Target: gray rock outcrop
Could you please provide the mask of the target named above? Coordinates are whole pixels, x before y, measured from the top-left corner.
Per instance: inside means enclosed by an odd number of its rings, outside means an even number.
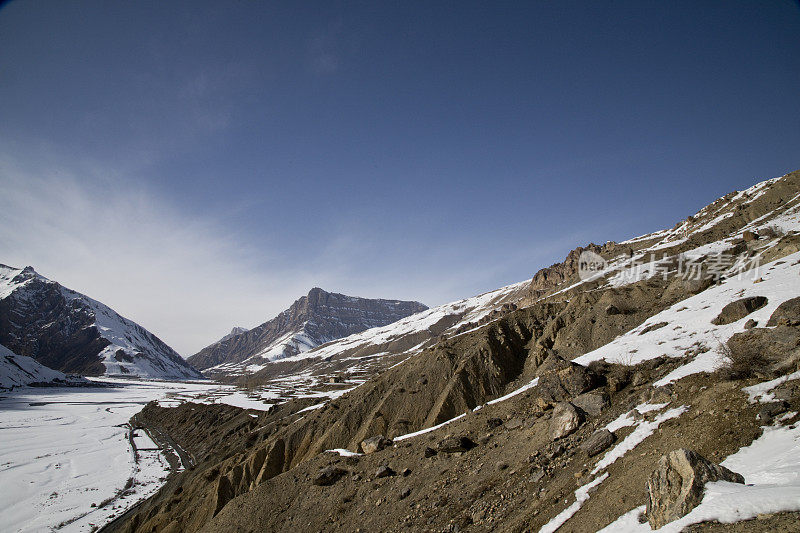
[[[597,431],[584,441],[580,448],[586,452],[589,457],[592,457],[604,451],[616,441],[616,435],[607,429],[602,429]]]
[[[313,483],[319,486],[328,486],[332,485],[347,473],[345,470],[334,466],[329,466],[320,470],[314,478]]]
[[[744,483],[744,478],[739,474],[719,465],[712,463],[693,450],[685,449],[677,449],[661,457],[655,470],[650,476],[647,483],[647,491],[648,495],[646,515],[652,529],[658,529],[688,513],[702,501],[705,483],[723,480],[736,483]]]

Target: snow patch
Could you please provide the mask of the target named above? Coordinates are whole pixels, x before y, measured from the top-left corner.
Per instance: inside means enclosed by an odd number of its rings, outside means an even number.
[[[586,484],[578,488],[575,492],[576,501],[552,519],[540,529],[540,533],[553,533],[557,530],[572,517],[589,498],[591,491],[602,483],[608,476],[608,472]]]
[[[687,410],[687,406],[681,406],[669,410],[655,417],[654,421],[642,421],[635,425],[635,429],[618,444],[608,451],[596,465],[592,472],[594,474],[607,467],[636,447],[648,437],[653,434],[660,424],[667,420],[678,417]]]

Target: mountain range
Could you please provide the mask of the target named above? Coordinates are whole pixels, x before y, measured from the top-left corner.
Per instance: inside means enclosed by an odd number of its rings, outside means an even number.
[[[260,370],[268,363],[293,357],[326,343],[373,328],[387,325],[414,314],[427,310],[427,306],[417,302],[393,300],[359,298],[312,288],[307,295],[298,299],[287,309],[274,318],[250,330],[235,329],[220,340],[188,358],[188,362],[209,375],[236,375],[247,374]]]
[[[109,307],[85,295],[65,287],[37,273],[32,267],[18,268],[0,264],[0,342],[18,357],[29,357],[45,367],[56,371],[91,376],[118,376],[154,379],[199,379],[204,376],[196,369],[206,370],[207,375],[218,377],[243,375],[257,371],[267,363],[292,357],[329,342],[376,327],[384,326],[427,309],[422,303],[406,301],[358,298],[314,288],[276,317],[252,329],[235,327],[223,338],[186,360],[157,337],[138,324],[121,316]]]
[[[569,252],[564,261],[537,271],[531,279],[481,295],[438,307],[282,359],[270,360],[244,381],[275,405],[256,413],[191,404],[171,408],[148,405],[136,419],[169,431],[183,448],[203,459],[175,476],[157,494],[108,527],[108,531],[357,531],[648,531],[666,525],[671,532],[706,520],[692,531],[796,531],[800,421],[800,171],[726,195],[668,228],[620,242],[586,245]],[[602,265],[588,275],[583,268],[585,251]]]
[[[643,531],[667,525],[674,531],[702,520],[736,521],[756,518],[755,523],[720,531],[795,531],[798,518],[800,407],[800,171],[727,194],[669,228],[618,242],[590,243],[569,251],[563,261],[536,271],[530,279],[430,309],[416,302],[356,298],[315,288],[276,317],[251,330],[237,328],[190,359],[205,375],[246,386],[235,392],[242,408],[219,404],[202,394],[186,402],[150,402],[130,420],[131,428],[143,428],[186,456],[161,489],[105,526],[104,531],[412,531]],[[177,355],[152,335],[100,303],[38,275],[33,269],[0,266],[0,345],[0,378],[0,386],[60,380],[63,375],[38,364],[55,365],[66,372],[167,377]],[[703,485],[714,480],[727,482],[721,491]],[[690,494],[671,489],[685,484],[695,487]]]

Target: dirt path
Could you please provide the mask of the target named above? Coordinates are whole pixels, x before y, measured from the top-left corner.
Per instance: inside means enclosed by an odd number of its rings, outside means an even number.
[[[138,418],[138,415],[134,415],[129,425],[128,437],[135,462],[138,463],[138,451],[135,444],[134,434],[137,429],[143,430],[162,451],[170,467],[170,477],[183,469],[192,467],[195,463],[194,457],[182,448],[165,432],[160,428],[146,423]],[[99,531],[114,531],[129,518],[146,499],[143,499],[132,506],[122,514],[100,528]]]
[[[176,472],[183,468],[190,468],[196,464],[195,458],[174,441],[163,429],[152,424],[148,424],[139,418],[137,414],[132,417],[133,429],[143,429],[150,437],[161,449],[170,465],[172,472]]]

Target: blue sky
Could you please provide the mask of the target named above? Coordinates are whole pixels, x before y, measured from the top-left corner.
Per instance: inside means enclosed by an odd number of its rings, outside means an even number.
[[[0,263],[32,265],[43,274],[105,302],[189,355],[236,325],[253,326],[276,314],[313,286],[361,296],[412,299],[435,305],[519,281],[589,241],[619,240],[669,226],[725,193],[800,168],[800,8],[798,1],[556,2],[139,2],[15,0],[0,7]]]

